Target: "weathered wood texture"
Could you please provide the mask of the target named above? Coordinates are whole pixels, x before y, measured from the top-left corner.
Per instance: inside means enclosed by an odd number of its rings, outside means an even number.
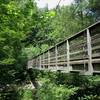
[[[35,68],[43,70],[48,70],[55,71],[60,70],[68,73],[69,72],[78,72],[85,75],[92,75],[94,73],[100,73],[100,22],[98,22],[94,24],[85,29],[78,33],[61,42],[57,44],[53,47],[43,53],[42,53],[36,57],[35,57],[31,60],[28,61],[28,68]]]

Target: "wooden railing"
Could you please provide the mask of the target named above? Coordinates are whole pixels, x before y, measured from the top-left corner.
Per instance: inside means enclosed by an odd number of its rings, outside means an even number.
[[[49,70],[54,71],[61,70],[63,72],[78,72],[85,75],[90,75],[94,73],[100,73],[100,21],[92,25],[78,33],[57,44],[53,47],[44,52],[39,55],[28,61],[28,68],[34,68],[42,70]]]

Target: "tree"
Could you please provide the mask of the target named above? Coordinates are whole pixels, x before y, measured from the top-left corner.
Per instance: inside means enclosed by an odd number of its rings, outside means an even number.
[[[1,50],[0,57],[0,68],[1,66],[2,70],[0,70],[0,77],[2,82],[8,84],[13,83],[19,81],[23,81],[25,72],[26,64],[27,64],[26,61],[27,60],[25,55],[22,54],[22,49],[24,46],[25,45],[21,42],[26,38],[27,34],[26,34],[34,24],[33,22],[35,22],[33,18],[34,17],[36,17],[36,9],[37,9],[34,2],[30,0],[31,1],[26,1],[21,5],[20,6],[20,2],[23,2],[23,0],[16,0],[10,1],[12,0],[4,1],[6,0],[2,1],[1,0],[0,7],[0,40],[0,52]]]

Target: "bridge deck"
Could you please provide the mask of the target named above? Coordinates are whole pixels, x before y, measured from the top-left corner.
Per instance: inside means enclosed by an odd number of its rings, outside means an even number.
[[[66,72],[78,72],[85,75],[92,75],[94,73],[100,73],[100,21],[79,32],[65,40],[57,44],[51,48],[37,56],[32,59],[28,61],[28,68],[32,68],[32,67],[37,69],[44,70],[48,70],[55,71],[60,70]]]

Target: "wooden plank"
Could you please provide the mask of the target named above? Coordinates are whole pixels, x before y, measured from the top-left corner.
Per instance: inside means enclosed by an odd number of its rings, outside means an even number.
[[[96,58],[98,59],[92,59],[92,63],[100,63],[100,58]]]
[[[81,69],[79,70],[75,70],[73,69],[69,72],[74,72],[78,73],[84,70]]]
[[[70,53],[70,55],[73,55],[81,53],[84,53],[88,50],[81,50],[79,51]]]
[[[45,63],[44,60],[45,59],[44,56],[44,52],[43,55],[43,63]],[[45,66],[42,64],[40,65],[43,65],[43,69]]]
[[[57,46],[55,46],[55,51],[56,63],[55,63],[57,70],[58,68],[57,62],[59,62],[57,60],[59,59],[57,57],[58,53]]]
[[[50,55],[50,60],[53,59],[57,58],[55,57],[51,57]]]
[[[83,64],[85,60],[80,60],[78,61],[71,61],[70,64]],[[66,62],[61,62],[56,64],[59,65],[63,65],[68,63]],[[50,65],[55,65],[56,63],[50,63]],[[48,62],[47,64],[44,63],[44,64],[41,65],[48,65]],[[87,61],[88,63],[88,60]]]
[[[100,75],[100,71],[93,71],[93,73],[97,73],[98,74],[99,73]]]
[[[88,55],[88,68],[89,74],[92,74],[93,72],[92,59],[92,51],[91,42],[91,38],[90,33],[88,28],[87,31],[87,43]]]
[[[40,59],[40,70],[41,68],[41,56],[39,57]]]
[[[94,39],[100,38],[100,33],[98,33],[96,34],[92,36],[91,35],[91,40],[96,40]]]
[[[58,58],[65,57],[68,55],[64,54],[62,55],[57,56]]]
[[[72,47],[78,46],[82,46],[87,43],[85,42],[87,41],[80,41],[82,42],[78,41],[80,42],[75,42],[72,44],[69,45]]]
[[[75,61],[70,61],[70,64],[84,64],[84,61],[85,63],[88,63],[88,59],[85,59],[85,60],[75,60]],[[92,59],[92,63],[100,63],[100,59]],[[67,64],[67,62],[60,62],[60,63],[57,63],[57,65],[60,65],[60,64]],[[50,63],[50,65],[55,65],[55,63]],[[44,64],[44,65],[48,65],[48,63],[47,64]],[[42,65],[43,65],[43,64]]]
[[[78,55],[74,57],[70,57],[70,61],[76,60],[80,60],[87,59],[88,58],[87,54],[86,56],[81,55],[81,56]]]
[[[70,51],[69,40],[66,41],[67,45],[67,49],[66,47],[67,51],[67,64],[68,70],[69,72],[71,68],[70,67]]]
[[[94,53],[96,54],[92,54],[92,58],[95,58],[100,57],[100,53]]]
[[[50,67],[50,51],[48,49],[48,67]]]
[[[63,59],[57,61],[60,62],[67,62],[67,60],[65,59],[61,60]]]
[[[73,52],[82,51],[84,47],[85,49],[86,48],[86,44],[82,45],[81,47],[73,46],[75,47],[70,47],[70,52],[72,53]],[[86,49],[83,50],[85,51]]]
[[[88,63],[88,60],[78,60],[74,61],[71,61],[70,63],[71,65],[76,64],[81,64]]]
[[[100,38],[98,38],[94,40],[93,39],[91,43],[92,45],[100,42]]]
[[[100,46],[94,46],[93,48],[92,46],[92,50],[100,49]]]

